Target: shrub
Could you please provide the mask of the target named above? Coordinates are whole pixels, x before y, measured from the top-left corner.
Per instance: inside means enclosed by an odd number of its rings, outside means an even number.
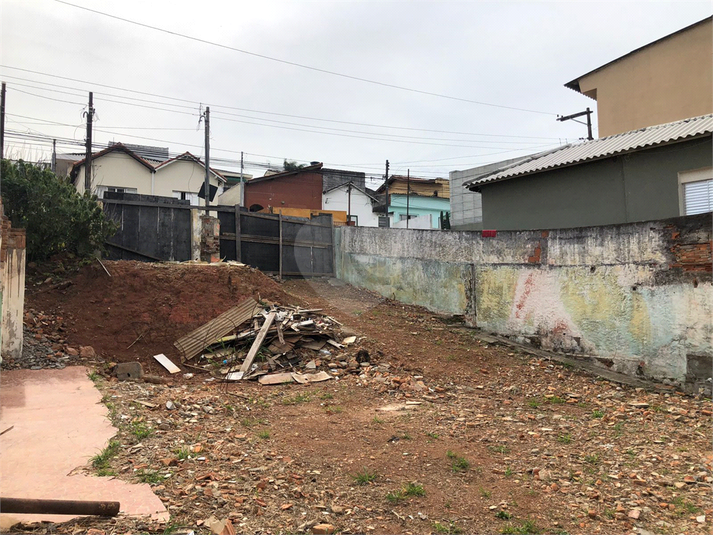
[[[2,195],[6,213],[15,228],[25,228],[27,240],[26,251],[29,260],[43,260],[58,253],[67,252],[82,257],[90,256],[98,250],[102,250],[105,240],[114,235],[118,229],[116,223],[106,217],[98,203],[96,196],[78,193],[75,188],[67,179],[58,177],[50,171],[39,166],[21,161],[14,163],[7,160],[2,160],[0,171],[2,178]]]

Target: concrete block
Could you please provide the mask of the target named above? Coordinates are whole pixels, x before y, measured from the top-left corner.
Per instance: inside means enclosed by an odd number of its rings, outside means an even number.
[[[143,377],[143,370],[142,366],[140,362],[128,362],[124,363],[119,363],[115,368],[115,372],[116,376],[120,381],[131,380],[139,379]]]

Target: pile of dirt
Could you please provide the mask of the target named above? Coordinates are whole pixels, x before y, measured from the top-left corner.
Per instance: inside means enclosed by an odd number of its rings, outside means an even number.
[[[161,352],[178,361],[178,353],[173,345],[175,340],[234,306],[244,298],[250,297],[267,302],[290,304],[295,300],[282,291],[279,284],[254,268],[227,264],[159,264],[125,261],[103,263],[111,275],[107,274],[99,263],[86,266],[61,284],[43,284],[27,290],[26,307],[63,318],[67,326],[66,343],[68,347],[92,346],[100,358],[108,361],[123,362],[137,360],[150,370],[161,370],[151,357]]]

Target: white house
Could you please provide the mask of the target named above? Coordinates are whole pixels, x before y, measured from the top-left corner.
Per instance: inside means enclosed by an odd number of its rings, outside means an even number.
[[[377,202],[377,199],[359,187],[351,183],[347,183],[338,185],[324,191],[322,197],[322,206],[323,210],[336,211],[342,211],[347,212],[347,221],[354,221],[355,226],[374,227],[378,227],[378,214],[375,214],[372,209],[372,203]]]
[[[205,181],[205,165],[200,159],[187,152],[179,156],[157,164],[149,162],[121,143],[117,143],[92,155],[92,176],[91,191],[101,199],[106,191],[171,197],[190,200],[192,205],[204,204],[198,199],[198,194]],[[85,188],[84,178],[85,158],[74,164],[70,176],[79,192],[83,192]],[[220,174],[210,169],[209,183],[217,189],[216,197],[221,194],[226,181]]]
[[[156,166],[153,195],[172,197],[184,200],[190,200],[192,206],[201,204],[198,194],[204,184],[205,178],[205,164],[188,151],[176,157],[163,162]],[[217,187],[217,192],[211,203],[215,204],[218,196],[222,194],[226,181],[224,177],[209,167],[209,182],[211,186]]]

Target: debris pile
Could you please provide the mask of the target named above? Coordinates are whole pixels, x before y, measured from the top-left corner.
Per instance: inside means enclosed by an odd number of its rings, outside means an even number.
[[[277,384],[289,382],[307,383],[332,379],[333,375],[324,370],[318,371],[319,367],[334,368],[338,367],[332,355],[335,350],[342,350],[356,342],[356,336],[320,309],[304,309],[297,306],[262,305],[249,297],[235,307],[176,341],[175,345],[182,356],[183,363],[202,368],[227,381],[258,379],[263,384]],[[368,352],[359,352],[359,358],[366,363],[369,359]]]

